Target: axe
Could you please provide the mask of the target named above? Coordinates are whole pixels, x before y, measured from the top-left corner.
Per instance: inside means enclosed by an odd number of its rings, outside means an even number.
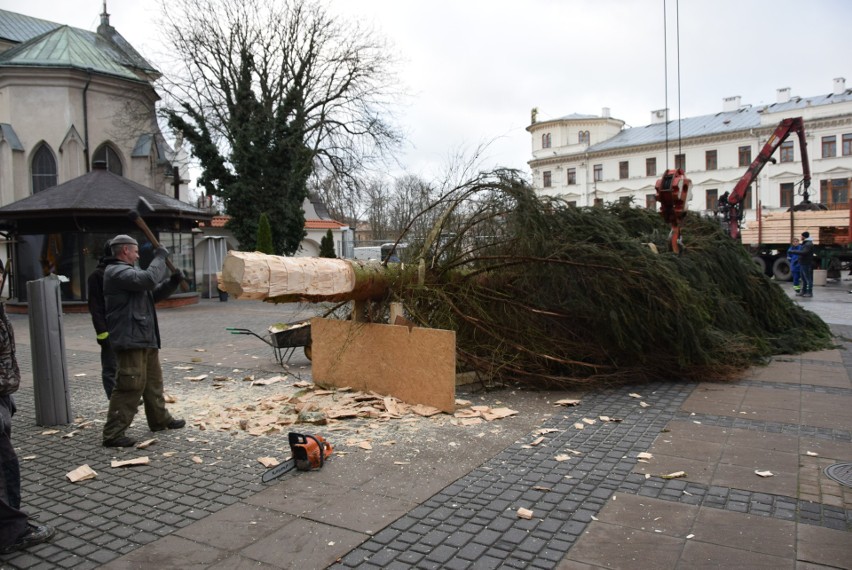
[[[160,244],[142,217],[140,212],[144,212],[147,214],[154,212],[154,210],[150,203],[143,197],[140,196],[135,209],[129,211],[128,216],[140,229],[145,235],[154,248],[159,248]],[[180,284],[181,291],[185,292],[189,292],[189,286],[182,273]],[[165,261],[168,268],[171,272],[175,272],[176,268],[168,256]]]

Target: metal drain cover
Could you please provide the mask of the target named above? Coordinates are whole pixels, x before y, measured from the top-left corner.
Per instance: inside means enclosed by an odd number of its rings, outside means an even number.
[[[839,463],[826,467],[824,471],[825,475],[841,484],[845,486],[852,487],[852,463]]]

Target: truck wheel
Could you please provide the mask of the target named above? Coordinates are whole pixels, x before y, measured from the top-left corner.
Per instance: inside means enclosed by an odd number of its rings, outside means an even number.
[[[773,275],[776,280],[785,282],[792,280],[792,273],[789,261],[785,257],[776,258],[772,268]]]
[[[756,256],[752,256],[752,260],[754,264],[762,273],[766,274],[767,265],[765,260],[763,258]]]

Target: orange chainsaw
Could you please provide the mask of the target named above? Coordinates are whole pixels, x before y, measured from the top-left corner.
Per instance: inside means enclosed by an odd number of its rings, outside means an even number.
[[[308,471],[321,468],[326,460],[331,455],[333,448],[321,435],[306,435],[293,432],[288,434],[291,453],[291,458],[274,467],[267,470],[261,478],[264,483],[271,481],[294,469],[301,471]]]

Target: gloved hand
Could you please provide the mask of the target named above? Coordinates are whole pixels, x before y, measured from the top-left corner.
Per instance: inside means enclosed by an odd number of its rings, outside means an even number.
[[[184,278],[184,274],[182,270],[178,269],[177,269],[171,274],[170,281],[173,284],[179,284],[181,280],[185,279]]]
[[[101,346],[108,346],[109,344],[109,334],[108,332],[104,332],[97,335],[96,339],[98,344]]]
[[[168,249],[161,245],[155,249],[154,253],[155,257],[160,257],[164,258],[168,257],[169,253]]]

